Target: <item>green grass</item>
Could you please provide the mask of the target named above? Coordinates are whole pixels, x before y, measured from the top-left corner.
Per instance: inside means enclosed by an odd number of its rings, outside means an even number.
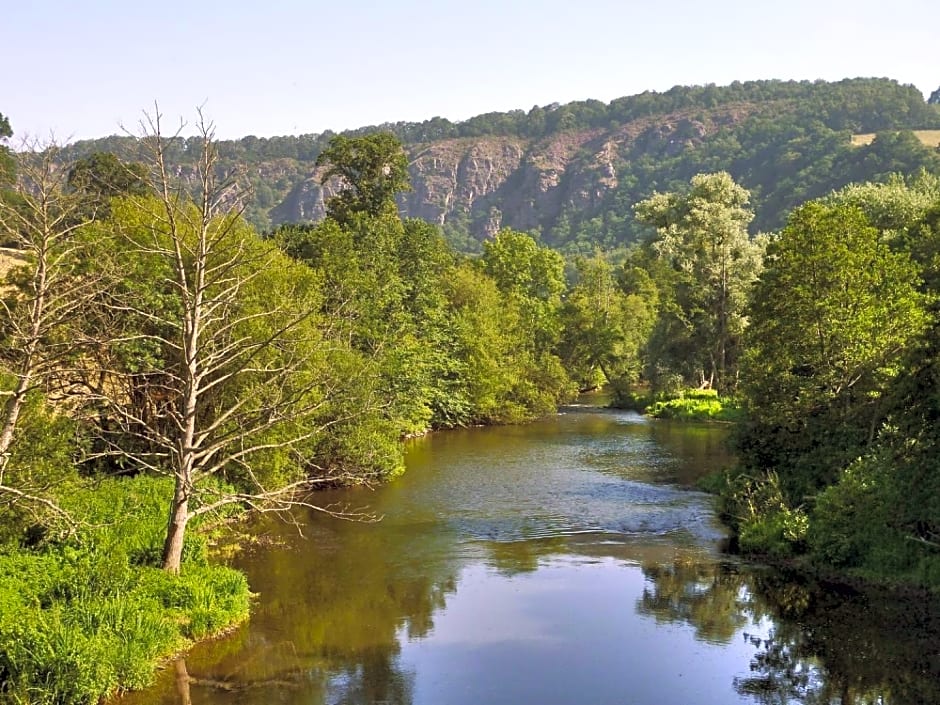
[[[739,421],[742,417],[742,411],[731,399],[719,397],[715,390],[686,389],[676,394],[651,400],[645,405],[644,413],[655,418],[684,420],[685,421]]]
[[[250,594],[245,576],[229,567],[208,565],[204,540],[194,531],[187,543],[183,568],[178,577],[157,568],[170,484],[157,478],[106,480],[92,489],[73,493],[65,500],[72,508],[83,507],[86,524],[68,541],[53,541],[31,549],[8,549],[0,555],[0,702],[46,704],[96,703],[119,691],[147,686],[161,660],[199,639],[221,631],[248,618]]]

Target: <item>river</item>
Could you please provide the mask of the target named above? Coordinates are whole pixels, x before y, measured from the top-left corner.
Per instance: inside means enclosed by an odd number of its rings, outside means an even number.
[[[379,521],[356,523],[313,512],[299,517],[298,526],[266,519],[257,525],[258,546],[246,548],[236,560],[259,595],[250,622],[228,636],[201,644],[160,674],[154,688],[122,698],[122,704],[449,705],[521,704],[654,705],[757,703],[940,704],[940,605],[928,599],[829,586],[734,560],[721,551],[725,535],[712,510],[711,498],[693,489],[696,478],[731,461],[725,449],[726,428],[651,421],[633,413],[575,405],[530,425],[442,432],[408,442],[406,475],[384,486],[327,491],[319,499],[336,511],[363,511]]]

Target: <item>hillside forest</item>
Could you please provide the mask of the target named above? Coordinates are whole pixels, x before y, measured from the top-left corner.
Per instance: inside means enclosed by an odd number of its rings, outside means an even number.
[[[411,189],[396,196],[400,213],[436,223],[457,251],[480,254],[483,242],[504,227],[537,234],[540,242],[569,255],[591,255],[597,246],[608,252],[636,243],[645,231],[631,216],[632,205],[655,192],[677,191],[696,174],[725,171],[750,192],[754,232],[779,231],[793,207],[853,182],[882,181],[895,172],[914,173],[920,168],[937,169],[940,122],[935,109],[916,88],[885,79],[859,78],[836,82],[754,81],[676,88],[615,99],[608,104],[593,100],[481,115],[457,124],[438,117],[418,123],[390,123],[342,133],[349,138],[381,131],[395,135],[405,147]],[[242,169],[253,190],[244,215],[261,233],[283,224],[321,221],[328,201],[343,185],[338,179],[320,183],[325,169],[316,160],[336,134],[327,133],[263,138],[251,137],[218,142],[220,169]],[[118,136],[77,142],[65,148],[67,162],[104,150],[132,163],[146,157],[134,138]],[[196,167],[198,137],[169,139],[166,158],[185,178]]]
[[[940,279],[940,153],[929,137],[940,125],[940,110],[911,88],[876,78],[833,83],[760,82],[702,87],[484,116],[456,124],[440,119],[332,135],[218,142],[211,123],[198,114],[196,137],[167,134],[160,113],[146,115],[140,136],[63,145],[28,141],[9,147],[13,124],[0,115],[0,237],[3,241],[0,340],[0,702],[88,702],[148,683],[158,659],[247,618],[250,596],[244,575],[210,561],[210,546],[246,511],[288,512],[297,506],[371,522],[375,517],[317,503],[317,487],[387,481],[403,471],[402,439],[437,429],[520,422],[553,412],[580,391],[606,386],[621,406],[677,397],[710,409],[734,409],[738,463],[708,481],[740,551],[873,580],[940,588],[940,358],[937,296]],[[511,156],[490,190],[459,197],[492,149]],[[449,206],[426,217],[440,194],[428,164],[446,165],[445,152],[457,160]],[[307,197],[320,204],[303,219],[290,217]]]

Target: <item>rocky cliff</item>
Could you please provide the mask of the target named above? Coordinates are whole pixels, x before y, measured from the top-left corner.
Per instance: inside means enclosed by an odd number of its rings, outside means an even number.
[[[714,131],[733,125],[750,113],[740,108],[710,115],[706,121],[692,119],[687,115],[679,113],[606,129],[569,130],[539,139],[500,137],[456,138],[406,146],[413,190],[401,196],[399,204],[405,215],[467,230],[475,239],[487,238],[503,226],[526,231],[551,229],[563,212],[597,210],[618,184],[618,170],[626,161],[645,154],[677,154],[698,145]],[[294,185],[285,198],[268,212],[273,224],[319,220],[325,215],[325,201],[336,192],[337,183],[320,184],[320,170],[312,169]]]
[[[940,171],[940,156],[898,134],[898,130],[940,127],[940,112],[913,87],[885,79],[847,79],[836,83],[762,81],[716,86],[677,87],[664,93],[645,93],[604,103],[592,101],[481,115],[458,124],[437,117],[422,123],[396,123],[349,132],[392,131],[402,140],[409,158],[412,191],[402,194],[398,203],[404,215],[436,222],[459,248],[472,251],[501,227],[538,232],[547,243],[573,251],[622,246],[638,235],[631,204],[655,191],[682,187],[696,172],[726,170],[752,193],[756,229],[777,229],[792,206],[854,180],[880,179],[892,172],[912,173],[922,168]],[[321,184],[315,159],[330,141],[331,133],[293,137],[247,138],[220,143],[221,168],[246,171],[256,194],[246,214],[261,231],[283,223],[318,221],[324,217],[326,201],[337,192],[338,183]],[[69,159],[95,151],[114,151],[126,158],[136,158],[134,141],[127,138],[108,138],[72,145]],[[190,148],[180,139],[172,151],[184,172]],[[851,135],[859,132],[888,135],[853,148]]]

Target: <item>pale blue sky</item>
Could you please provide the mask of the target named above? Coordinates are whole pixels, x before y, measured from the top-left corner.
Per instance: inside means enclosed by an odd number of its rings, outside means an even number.
[[[0,112],[9,118],[15,133],[70,140],[120,133],[122,124],[133,130],[142,112],[157,101],[166,117],[192,119],[195,106],[204,104],[221,137],[266,136],[339,130],[388,121],[423,120],[439,115],[457,121],[480,113],[591,98],[602,100],[674,86],[766,78],[803,79],[885,76],[915,85],[928,94],[940,85],[940,3],[935,0],[798,0],[624,1],[602,0],[496,0],[367,2],[362,0],[179,1],[145,2],[130,0],[4,0],[0,7]]]

